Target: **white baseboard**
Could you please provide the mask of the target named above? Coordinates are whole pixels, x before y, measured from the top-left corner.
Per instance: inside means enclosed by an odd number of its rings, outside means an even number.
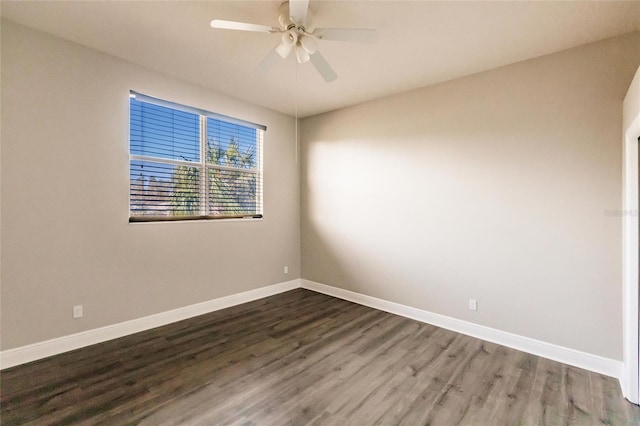
[[[0,368],[4,369],[83,347],[106,341],[222,309],[277,294],[300,287],[423,322],[491,342],[616,378],[622,379],[622,362],[529,338],[419,309],[304,279],[295,279],[289,281],[252,290],[160,313],[120,323],[78,333],[0,352]]]
[[[570,365],[613,377],[617,379],[621,378],[623,364],[622,362],[522,336],[419,309],[319,283],[302,279],[301,286],[307,289],[412,319],[433,325],[532,354]]]
[[[289,281],[223,297],[168,311],[124,322],[57,338],[0,352],[0,370],[83,347],[132,334],[186,319],[237,305],[280,293],[300,287],[300,278]]]

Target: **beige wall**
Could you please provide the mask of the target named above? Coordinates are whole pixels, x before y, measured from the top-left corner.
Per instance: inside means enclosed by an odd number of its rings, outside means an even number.
[[[302,225],[302,274],[304,278],[613,359],[622,359],[621,218],[607,216],[604,211],[621,208],[621,156],[622,100],[640,60],[640,34],[631,34],[307,119],[302,121],[301,221]],[[478,312],[468,311],[468,298],[478,299]]]
[[[2,22],[2,115],[1,298],[2,350],[148,315],[300,277],[299,204],[294,119],[58,39],[5,21]],[[132,90],[266,125],[264,161],[265,219],[257,221],[128,224],[128,92]],[[72,320],[72,305],[84,304],[85,317]],[[283,274],[283,265],[289,265],[289,275]]]

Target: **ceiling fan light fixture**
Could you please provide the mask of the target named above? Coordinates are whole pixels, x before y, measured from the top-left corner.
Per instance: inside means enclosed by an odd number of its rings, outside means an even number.
[[[287,58],[291,51],[292,47],[292,45],[281,43],[275,49],[279,56],[283,58]]]
[[[300,43],[305,50],[310,55],[314,54],[317,50],[318,47],[315,38],[307,34],[306,34],[302,36],[301,36],[299,40]]]
[[[294,31],[290,30],[283,33],[281,38],[282,40],[281,44],[276,47],[276,51],[282,58],[286,58],[290,53],[293,47],[297,44],[298,40],[298,34]]]
[[[299,44],[296,47],[296,56],[298,63],[302,64],[308,62],[310,59],[310,55],[304,47],[303,45]]]
[[[298,40],[298,35],[295,30],[292,29],[287,31],[282,34],[282,41],[284,44],[288,44],[292,46],[296,44]]]

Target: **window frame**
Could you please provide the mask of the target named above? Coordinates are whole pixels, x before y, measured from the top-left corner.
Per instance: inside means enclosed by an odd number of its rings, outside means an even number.
[[[129,223],[177,222],[190,221],[208,221],[236,219],[249,220],[262,219],[264,212],[263,187],[264,189],[263,156],[264,133],[267,128],[266,126],[204,110],[153,97],[131,90],[129,95],[129,99],[133,98],[143,102],[190,113],[199,115],[199,162],[135,154],[131,154],[131,107],[129,110]],[[169,165],[197,168],[199,175],[199,214],[195,215],[132,215],[131,192],[132,183],[131,170],[132,161],[151,162]],[[245,168],[222,165],[208,162],[208,118],[226,123],[256,129],[256,165],[252,168]],[[222,214],[216,215],[206,214],[210,210],[211,200],[208,194],[210,182],[210,170],[220,170],[256,174],[256,214]]]

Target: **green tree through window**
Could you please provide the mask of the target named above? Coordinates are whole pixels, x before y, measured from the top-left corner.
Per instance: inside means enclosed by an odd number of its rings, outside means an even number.
[[[172,189],[170,196],[171,211],[172,215],[198,215],[200,212],[199,177],[199,169],[195,167],[183,166],[177,166],[174,171],[171,179]]]

